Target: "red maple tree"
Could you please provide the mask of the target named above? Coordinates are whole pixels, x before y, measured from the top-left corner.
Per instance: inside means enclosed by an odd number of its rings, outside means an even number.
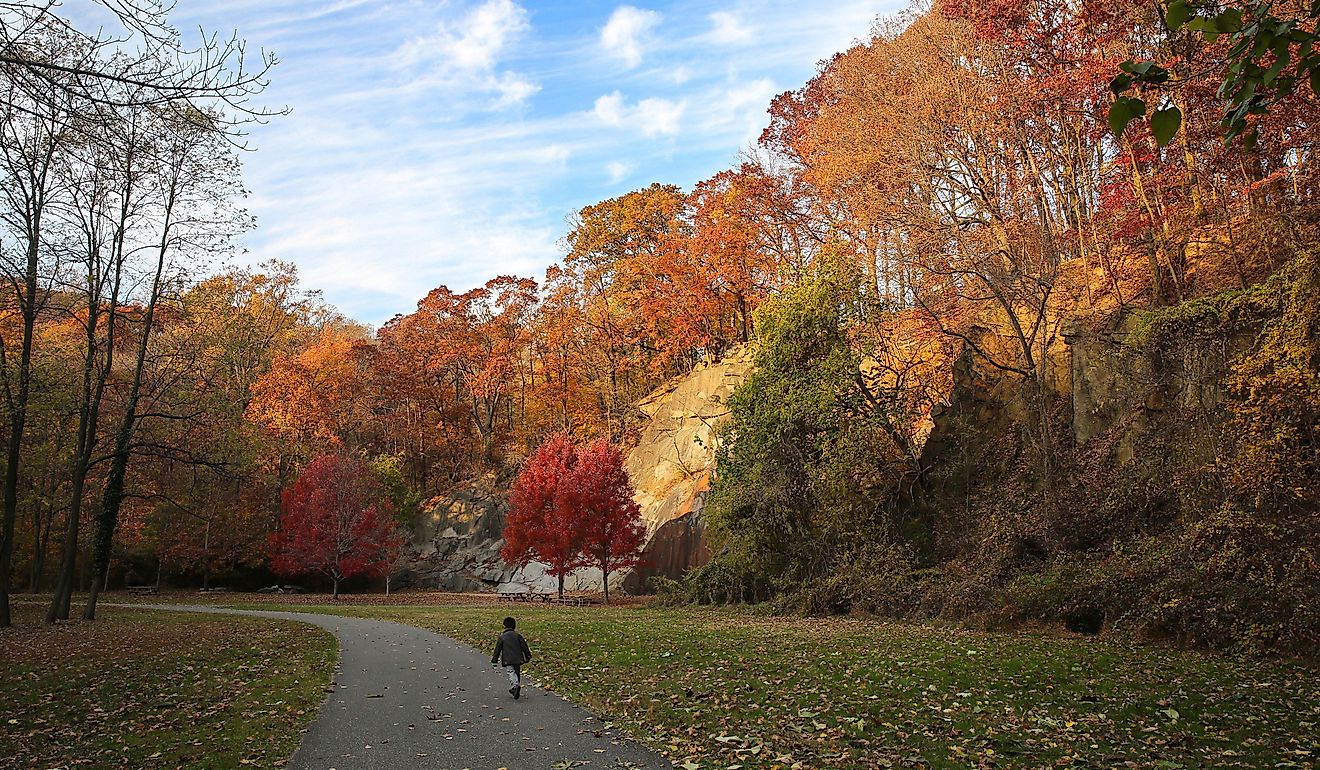
[[[384,578],[386,597],[390,595],[393,576],[397,569],[405,563],[408,553],[408,531],[396,523],[392,523],[377,533],[377,539],[370,544],[377,554],[376,562],[370,566],[370,572]]]
[[[508,563],[524,566],[534,560],[549,565],[548,574],[558,579],[559,597],[563,597],[565,577],[577,569],[582,548],[582,534],[576,511],[564,505],[559,490],[570,476],[578,460],[577,450],[568,434],[561,432],[553,436],[534,451],[525,461],[511,491],[510,504],[503,533],[505,542],[500,555]]]
[[[366,571],[379,571],[388,549],[381,547],[393,539],[395,526],[389,503],[384,501],[367,467],[357,459],[335,455],[323,455],[314,459],[283,496],[284,513],[278,531],[271,536],[272,569],[278,573],[289,575],[320,573],[333,581],[333,598],[338,599],[340,581]]]
[[[642,562],[641,551],[646,535],[646,529],[640,518],[640,508],[633,498],[634,490],[624,466],[622,453],[603,437],[579,452],[577,463],[559,490],[563,506],[572,510],[582,538],[582,550],[577,564],[601,570],[605,604],[609,603],[609,575],[617,570],[638,565]]]
[[[528,457],[513,487],[504,531],[505,545],[500,554],[507,562],[522,565],[534,560],[549,564],[548,574],[558,578],[559,595],[562,600],[565,577],[581,567],[596,567],[602,571],[605,599],[609,603],[608,579],[611,572],[638,564],[646,530],[640,519],[640,509],[633,499],[633,489],[623,465],[622,454],[604,438],[579,451],[566,432],[555,434]]]

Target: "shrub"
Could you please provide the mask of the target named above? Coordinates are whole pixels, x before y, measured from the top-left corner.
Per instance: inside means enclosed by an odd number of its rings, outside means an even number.
[[[658,603],[666,605],[701,604],[754,604],[767,600],[773,593],[772,588],[765,579],[741,564],[733,554],[726,552],[718,555],[707,564],[690,570],[681,581],[655,576],[651,581],[659,596]]]
[[[856,546],[839,558],[836,569],[824,576],[807,582],[796,590],[784,595],[774,603],[777,610],[811,615],[860,614],[905,617],[913,615],[921,593],[921,582],[914,557],[908,549],[890,544]]]

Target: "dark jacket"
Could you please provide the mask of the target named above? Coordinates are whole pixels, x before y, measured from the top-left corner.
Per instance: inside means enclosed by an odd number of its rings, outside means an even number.
[[[492,657],[492,663],[507,666],[519,666],[531,660],[532,655],[525,639],[513,629],[507,629],[502,632],[496,645]]]

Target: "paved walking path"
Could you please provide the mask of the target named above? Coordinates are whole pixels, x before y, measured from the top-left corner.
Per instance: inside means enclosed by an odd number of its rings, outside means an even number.
[[[505,672],[491,666],[489,655],[431,631],[392,622],[320,614],[229,609],[187,605],[146,605],[154,609],[248,615],[307,622],[333,632],[339,640],[339,662],[329,696],[287,768],[297,770],[549,770],[572,767],[587,770],[672,769],[670,762],[621,735],[581,708],[534,685],[525,673],[521,700],[513,700]]]

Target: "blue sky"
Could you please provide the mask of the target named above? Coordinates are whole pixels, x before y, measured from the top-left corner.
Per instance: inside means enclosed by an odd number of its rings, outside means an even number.
[[[896,0],[673,2],[660,3],[373,0],[179,0],[171,19],[182,30],[236,31],[254,47],[270,49],[281,59],[263,101],[293,112],[253,131],[244,173],[259,228],[247,237],[245,263],[279,259],[297,264],[303,282],[353,318],[378,325],[396,313],[410,312],[425,293],[441,283],[462,291],[504,272],[542,278],[545,267],[559,259],[568,216],[581,207],[658,181],[688,186],[734,164],[766,123],[765,109],[774,94],[801,86],[814,73],[816,62],[866,37],[876,16],[900,8]]]

